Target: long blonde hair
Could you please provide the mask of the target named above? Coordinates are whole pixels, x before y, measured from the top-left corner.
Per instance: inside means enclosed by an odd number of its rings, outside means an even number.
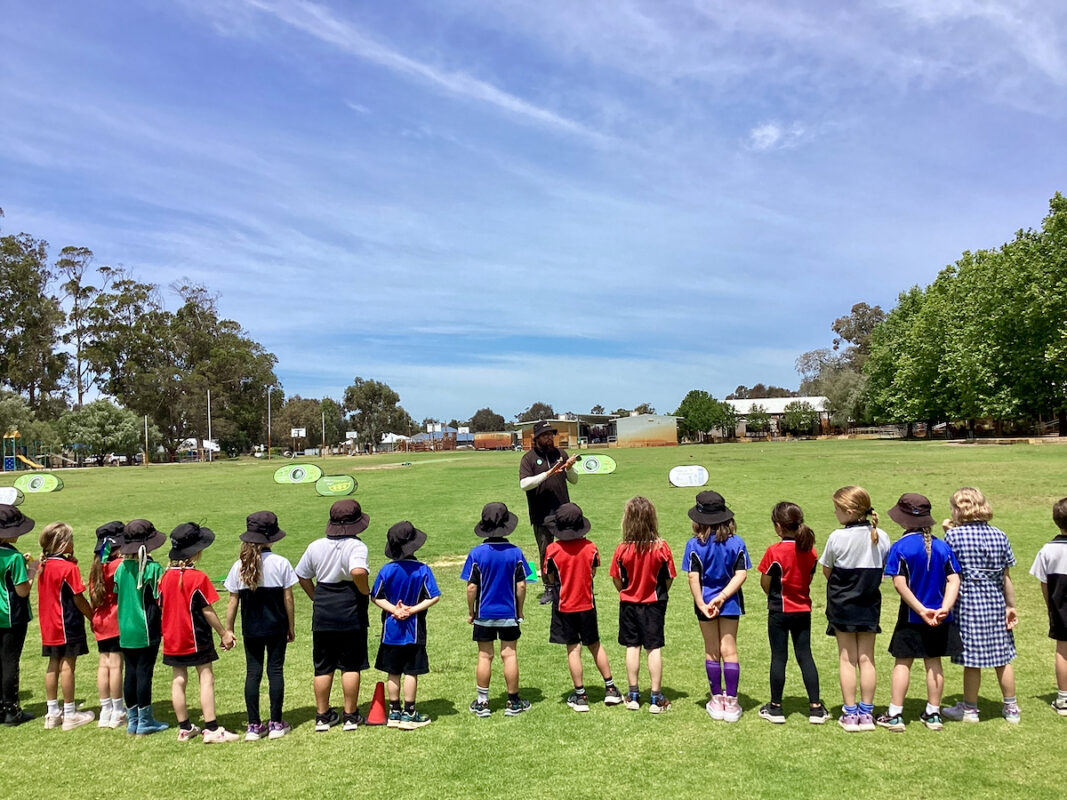
[[[239,558],[240,563],[239,578],[250,590],[256,590],[262,578],[262,553],[264,548],[264,544],[243,542],[241,548]]]
[[[38,539],[42,552],[42,560],[51,556],[64,555],[73,542],[73,528],[65,522],[54,522],[47,525],[40,534]]]
[[[976,488],[970,487],[962,487],[954,493],[950,499],[951,517],[956,525],[971,521],[988,521],[992,519],[993,513],[991,506],[982,492]]]
[[[849,522],[867,522],[870,529],[871,544],[876,544],[879,540],[877,528],[878,524],[878,515],[872,506],[870,495],[866,490],[858,486],[846,486],[837,490],[832,497],[835,507],[850,518]]]
[[[621,523],[623,542],[634,544],[638,552],[647,552],[659,543],[657,512],[654,505],[648,498],[641,496],[636,496],[627,501]]]

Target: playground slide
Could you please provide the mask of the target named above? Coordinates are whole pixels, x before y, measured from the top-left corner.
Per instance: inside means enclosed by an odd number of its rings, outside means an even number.
[[[29,466],[34,469],[43,470],[44,466],[20,454],[17,454],[16,457],[21,461]]]

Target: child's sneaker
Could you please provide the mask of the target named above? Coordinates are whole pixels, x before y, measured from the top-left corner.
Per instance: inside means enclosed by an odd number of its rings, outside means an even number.
[[[823,724],[827,721],[833,719],[830,713],[821,702],[814,706],[809,706],[809,723],[814,724]]]
[[[257,741],[267,736],[268,730],[267,725],[261,722],[259,723],[251,723],[247,725],[244,741]]]
[[[387,728],[399,728],[401,723],[402,711],[399,709],[394,710],[390,709],[387,720]]]
[[[585,693],[580,694],[576,693],[572,693],[567,699],[567,705],[576,712],[588,712],[589,708],[587,696]]]
[[[69,731],[93,721],[96,717],[93,711],[76,711],[74,713],[64,714],[62,721],[62,730]]]
[[[177,740],[180,742],[187,742],[195,739],[201,734],[201,729],[194,724],[188,729],[179,728],[177,734]]]
[[[943,729],[943,723],[940,714],[936,712],[928,714],[925,711],[920,714],[920,719],[928,730],[939,731]]]
[[[1014,724],[1019,724],[1021,717],[1020,710],[1016,702],[1003,703],[1002,714],[1003,718],[1008,722]]]
[[[856,725],[859,730],[864,731],[872,731],[875,729],[874,718],[874,714],[865,714],[861,711],[856,717]]]
[[[629,710],[639,710],[640,706],[640,692],[628,692],[626,698],[626,708]]]
[[[1060,698],[1058,698],[1050,704],[1052,709],[1062,716],[1067,716],[1067,700]]]
[[[951,722],[978,722],[978,708],[969,708],[961,701],[952,706],[943,706],[941,710],[941,716]]]
[[[8,705],[4,712],[3,721],[3,725],[14,727],[34,719],[35,715],[22,709],[17,705]]]
[[[723,696],[721,695],[712,695],[705,707],[707,712],[712,719],[717,720],[722,720],[723,718],[724,707]]]
[[[844,713],[838,720],[839,724],[845,731],[850,733],[859,731],[858,715],[854,714]]]
[[[62,712],[56,713],[46,713],[44,720],[44,729],[54,729],[61,726],[63,722],[64,716]]]
[[[480,717],[487,717],[491,715],[491,710],[488,701],[485,701],[476,699],[469,705],[469,710],[477,716]]]
[[[671,705],[667,699],[663,694],[656,694],[658,695],[653,695],[650,701],[649,712],[653,714],[659,714],[671,709]]]
[[[758,716],[774,724],[785,724],[786,718],[781,705],[771,703],[767,703],[760,707],[758,711]]]
[[[128,718],[127,712],[124,710],[114,710],[113,708],[109,721],[109,728],[114,729],[121,727],[127,724]]]
[[[413,730],[430,724],[433,721],[428,717],[415,710],[410,712],[404,711],[401,715],[401,720],[398,727],[402,730]]]
[[[608,706],[618,705],[623,703],[623,697],[617,686],[609,686],[605,690],[604,704]]]
[[[218,743],[227,743],[239,741],[240,736],[236,733],[227,731],[224,727],[220,726],[214,730],[207,730],[203,731],[202,737],[205,744]]]
[[[345,713],[343,719],[343,731],[352,731],[356,730],[361,726],[365,724],[365,719],[357,709],[354,713]]]
[[[291,725],[283,720],[281,721],[272,721],[268,723],[268,739],[279,739],[291,732]]]
[[[887,713],[879,716],[876,721],[877,726],[885,728],[892,732],[905,732],[905,724],[902,715],[898,714],[891,716]]]
[[[110,708],[102,709],[98,719],[98,727],[103,728],[109,728],[112,715],[112,709]]]
[[[515,716],[527,711],[531,708],[531,702],[520,697],[515,700],[508,699],[505,708],[505,716]]]
[[[331,708],[327,712],[320,714],[316,713],[315,726],[315,732],[326,732],[341,722],[341,717],[335,709]]]
[[[724,708],[723,711],[723,721],[730,723],[734,723],[739,721],[743,712],[736,697],[724,696],[723,701]]]

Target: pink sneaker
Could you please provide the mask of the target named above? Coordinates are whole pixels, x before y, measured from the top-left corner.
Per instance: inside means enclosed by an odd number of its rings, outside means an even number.
[[[723,714],[723,721],[730,723],[734,723],[739,721],[743,712],[736,697],[723,696],[723,703],[724,707]]]
[[[200,735],[201,729],[194,724],[188,729],[183,729],[179,727],[177,734],[177,740],[180,742],[185,742],[192,741]]]
[[[722,720],[724,712],[724,704],[722,695],[713,695],[705,707],[708,714],[714,720]]]
[[[224,727],[220,726],[215,730],[205,730],[202,735],[203,740],[205,744],[235,742],[239,740],[238,734],[227,731]]]

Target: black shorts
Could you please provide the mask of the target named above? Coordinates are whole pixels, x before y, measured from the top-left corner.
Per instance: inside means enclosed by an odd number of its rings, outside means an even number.
[[[61,645],[42,645],[42,656],[48,658],[75,658],[82,655],[88,654],[89,650],[87,642],[85,639],[71,641]]]
[[[956,622],[947,622],[937,626],[922,624],[898,622],[889,644],[889,653],[896,658],[930,658],[961,655],[963,651],[962,641]]]
[[[315,676],[331,675],[338,670],[342,672],[359,672],[369,668],[367,653],[367,629],[344,631],[313,631],[313,659]]]
[[[107,639],[97,640],[98,653],[109,653],[120,652],[121,650],[119,637],[115,636]]]
[[[579,644],[588,646],[598,643],[600,639],[596,608],[577,612],[561,612],[553,608],[551,619],[549,642],[568,645]]]
[[[713,618],[709,617],[702,613],[698,606],[694,602],[694,612],[698,621],[703,622],[710,622],[719,619],[726,619],[739,620],[741,614],[720,614]]]
[[[620,602],[618,643],[626,647],[644,647],[647,651],[664,647],[664,626],[667,601],[664,599],[651,603]]]
[[[827,636],[836,636],[837,633],[866,633],[879,634],[883,632],[879,624],[839,624],[829,623],[826,632]]]
[[[521,631],[518,625],[499,627],[484,626],[476,623],[473,626],[473,641],[480,642],[492,642],[499,638],[502,641],[517,641],[521,635]]]
[[[213,647],[211,650],[203,651],[198,651],[190,654],[176,655],[163,654],[163,665],[174,667],[196,667],[211,663],[220,659],[217,652]]]
[[[374,668],[390,675],[420,675],[429,673],[428,657],[425,644],[412,644],[396,645],[383,643],[379,645]]]

